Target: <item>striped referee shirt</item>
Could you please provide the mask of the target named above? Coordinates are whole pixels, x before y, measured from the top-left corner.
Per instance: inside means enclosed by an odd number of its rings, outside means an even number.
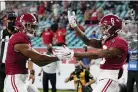
[[[1,30],[0,33],[0,63],[5,63],[6,52],[7,52],[8,41],[11,35],[7,30],[6,28],[5,30]]]

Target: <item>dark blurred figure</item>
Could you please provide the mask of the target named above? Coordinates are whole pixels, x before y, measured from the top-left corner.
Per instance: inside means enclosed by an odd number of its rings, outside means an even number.
[[[111,1],[109,1],[105,2],[104,10],[105,8],[105,10],[109,10],[115,8],[114,4],[115,6],[115,2]]]
[[[138,1],[130,1],[129,5],[128,3],[130,9],[134,9],[135,13],[135,20],[138,20]]]
[[[127,92],[133,92],[134,88],[134,84],[136,81],[136,86],[137,92],[138,92],[138,50],[134,50],[132,51],[133,50],[129,51],[129,52],[128,56],[129,54],[128,61],[128,71],[127,84]]]
[[[71,1],[69,6],[71,10],[75,12],[76,14],[77,10],[78,2],[76,1]]]
[[[0,92],[3,92],[4,84],[4,80],[6,76],[5,73],[5,57],[8,43],[7,43],[10,38],[11,35],[16,32],[15,23],[16,17],[17,17],[15,13],[9,13],[7,16],[7,22],[6,29],[1,31],[0,30],[0,34],[3,34],[1,35],[0,36]]]
[[[66,28],[68,21],[67,16],[67,12],[63,12],[60,17],[59,19],[59,23],[61,23],[64,29],[65,28]]]

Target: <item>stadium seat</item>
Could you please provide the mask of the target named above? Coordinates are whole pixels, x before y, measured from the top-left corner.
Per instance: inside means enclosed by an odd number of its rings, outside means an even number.
[[[76,15],[77,20],[80,24],[81,25],[84,27],[86,36],[89,37],[90,37],[91,34],[93,30],[97,31],[98,36],[100,39],[101,35],[99,35],[100,31],[99,33],[99,29],[98,25],[90,26],[85,25],[84,20],[84,15],[83,17],[82,13],[80,9],[78,9]],[[76,38],[75,37],[75,32],[70,30],[67,30],[66,37],[66,42],[67,46],[72,46],[70,47],[74,46],[79,47],[79,46],[83,46],[84,44],[80,39]],[[127,17],[128,15],[128,11],[127,13],[128,9],[128,2],[124,2],[124,4],[122,5],[118,4],[120,5],[116,5],[114,13],[115,14],[120,17],[123,18]],[[37,46],[41,46],[39,47],[43,46],[41,38],[38,38],[36,37],[31,40],[34,47]],[[40,28],[46,27],[52,24],[53,23],[48,20],[44,20],[39,22],[39,27],[42,27]],[[96,2],[95,7],[96,5],[96,9],[97,9],[104,6],[105,4],[105,2]],[[110,11],[106,10],[104,12],[105,15],[109,13],[108,12]]]

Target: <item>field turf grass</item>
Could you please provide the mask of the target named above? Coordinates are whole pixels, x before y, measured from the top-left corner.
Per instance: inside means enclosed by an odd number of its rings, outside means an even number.
[[[57,90],[57,92],[76,92],[74,91],[68,90],[70,91],[64,90]],[[42,88],[41,90],[40,88],[40,92],[43,92]],[[52,92],[50,89],[49,92]]]

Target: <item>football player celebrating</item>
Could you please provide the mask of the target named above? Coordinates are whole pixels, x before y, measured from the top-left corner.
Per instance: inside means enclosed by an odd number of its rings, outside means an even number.
[[[103,32],[102,40],[92,39],[88,39],[80,29],[77,25],[76,21],[76,17],[74,12],[72,12],[68,11],[68,19],[70,24],[78,34],[85,44],[94,48],[93,51],[89,52],[84,52],[78,53],[80,52],[75,52],[66,47],[60,48],[56,50],[57,54],[63,55],[71,54],[72,57],[69,58],[72,58],[73,56],[78,57],[90,57],[93,59],[102,58],[102,60],[100,64],[100,75],[98,79],[98,83],[96,87],[93,91],[94,92],[119,92],[118,79],[119,77],[120,79],[122,67],[125,62],[127,58],[128,49],[128,45],[127,41],[122,38],[118,36],[118,32],[122,29],[122,21],[117,16],[113,15],[107,15],[105,16],[101,19],[99,24],[100,24],[101,31]]]
[[[5,62],[6,76],[4,88],[4,92],[38,92],[38,90],[36,91],[28,91],[25,82],[26,80],[28,75],[26,67],[26,62],[30,57],[31,59],[31,61],[40,66],[45,65],[49,63],[58,61],[58,60],[63,58],[59,56],[50,56],[44,55],[39,53],[31,47],[30,37],[31,38],[35,36],[35,31],[37,27],[37,22],[35,16],[31,14],[27,13],[22,15],[18,18],[17,17],[16,26],[16,30],[20,31],[14,34],[13,34],[9,40],[7,50],[6,58]]]

